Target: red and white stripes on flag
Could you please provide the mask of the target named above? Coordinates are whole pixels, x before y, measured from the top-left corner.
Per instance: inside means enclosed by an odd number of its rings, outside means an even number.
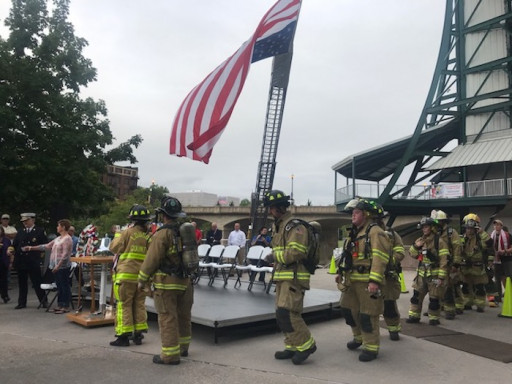
[[[261,21],[252,37],[247,41],[230,57],[220,65],[189,93],[179,108],[173,122],[170,143],[170,154],[181,156],[208,163],[214,146],[219,139],[227,124],[243,87],[251,63],[268,57],[287,52],[291,45],[300,10],[301,0],[279,0],[266,14]]]

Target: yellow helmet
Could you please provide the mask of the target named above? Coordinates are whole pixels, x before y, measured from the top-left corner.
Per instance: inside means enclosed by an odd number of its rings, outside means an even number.
[[[478,223],[480,223],[480,219],[479,216],[473,213],[470,213],[463,218],[463,222],[466,223],[470,220],[472,220]]]

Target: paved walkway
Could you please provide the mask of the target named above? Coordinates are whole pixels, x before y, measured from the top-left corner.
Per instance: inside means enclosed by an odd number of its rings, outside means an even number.
[[[36,295],[30,291],[28,309],[14,310],[17,293],[14,288],[10,293],[12,300],[9,304],[0,304],[0,384],[29,383],[152,383],[217,383],[221,384],[258,383],[272,384],[339,383],[386,383],[401,384],[450,382],[448,383],[508,382],[512,376],[512,365],[480,357],[409,336],[402,336],[399,342],[390,341],[385,330],[381,329],[382,340],[379,358],[371,363],[358,362],[358,352],[346,350],[345,343],[351,339],[350,328],[340,319],[313,324],[310,328],[317,342],[318,351],[301,366],[295,366],[289,361],[278,361],[273,358],[274,352],[283,348],[281,334],[266,333],[225,336],[218,345],[214,344],[211,330],[199,326],[195,326],[189,357],[182,359],[180,366],[159,366],[151,362],[152,355],[159,352],[160,345],[156,320],[150,322],[150,330],[140,347],[115,348],[107,345],[113,338],[113,326],[87,329],[68,321],[64,316],[37,310]],[[468,312],[451,322],[443,320],[441,326],[512,344],[512,319],[497,318],[500,309],[488,308],[485,313]],[[312,285],[316,288],[335,290],[334,277],[321,270],[314,275]],[[399,305],[403,318],[407,313],[411,293],[402,295]],[[414,272],[408,270],[405,275],[409,288]]]

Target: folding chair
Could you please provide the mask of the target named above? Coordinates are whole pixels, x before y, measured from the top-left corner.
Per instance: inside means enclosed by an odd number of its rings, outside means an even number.
[[[274,270],[273,266],[262,265],[264,261],[264,258],[273,250],[269,247],[265,247],[262,252],[258,261],[256,265],[251,265],[250,272],[250,278],[249,283],[248,290],[251,291],[257,274],[263,272],[272,274],[270,280],[268,284],[263,280],[264,289],[268,294],[272,283],[273,272]]]
[[[225,248],[224,246],[219,244],[220,245],[215,245],[211,247],[204,263],[200,263],[200,267],[205,268],[208,272],[209,280],[208,285],[212,286],[217,270],[213,270],[214,265],[219,263],[222,254]]]
[[[199,281],[203,272],[206,267],[211,266],[207,262],[207,258],[209,251],[211,247],[209,244],[200,244],[198,247],[199,265],[198,272],[194,280],[194,284],[197,284]]]
[[[227,245],[222,253],[221,257],[217,263],[213,263],[212,267],[215,271],[220,270],[222,277],[224,281],[224,287],[226,287],[230,275],[233,271],[235,267],[236,263],[236,258],[240,249],[239,245]],[[217,275],[217,273],[212,273],[213,276]],[[211,285],[213,284],[213,280],[211,280]]]
[[[54,281],[50,283],[44,283],[40,284],[40,288],[44,291],[44,299],[40,303],[37,309],[41,308],[43,302],[48,302],[48,295],[52,292],[56,292],[52,299],[47,306],[46,312],[48,312],[57,298],[58,297],[57,286]],[[74,271],[77,266],[77,262],[72,262],[70,269],[69,279],[73,279],[72,278],[74,274]],[[47,279],[49,278],[51,272],[48,268],[44,278]],[[71,305],[74,310],[74,305],[71,299]],[[53,278],[53,275],[50,277]]]
[[[241,286],[241,278],[244,271],[248,271],[250,275],[251,264],[257,265],[258,262],[264,249],[264,247],[260,245],[256,245],[250,247],[248,251],[243,265],[238,264],[234,266],[237,274],[237,279],[235,283],[235,289],[237,286]]]

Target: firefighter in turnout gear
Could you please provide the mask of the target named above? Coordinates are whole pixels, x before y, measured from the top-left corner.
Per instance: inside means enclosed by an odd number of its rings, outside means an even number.
[[[273,279],[276,283],[276,297],[275,301],[277,322],[285,337],[285,349],[275,353],[275,359],[291,359],[294,364],[301,364],[317,349],[315,341],[312,336],[302,317],[303,304],[305,291],[310,289],[310,274],[301,261],[306,258],[308,247],[308,231],[302,224],[294,225],[289,224],[294,219],[287,209],[290,205],[290,197],[278,190],[272,190],[265,197],[264,204],[269,210],[275,220],[272,231],[273,235],[271,242],[272,252],[265,260],[275,264]]]
[[[113,346],[129,346],[129,337],[133,336],[133,340],[136,345],[141,345],[143,336],[141,332],[147,332],[148,328],[145,304],[145,294],[138,289],[138,276],[140,268],[146,255],[148,239],[149,239],[147,224],[150,219],[149,211],[144,205],[135,205],[130,209],[129,218],[134,225],[122,232],[116,241],[111,244],[110,251],[119,256],[113,275],[114,293],[117,303],[115,322],[115,332],[117,339],[109,344]]]
[[[384,309],[383,316],[386,323],[389,334],[391,340],[396,341],[400,340],[399,333],[401,331],[400,318],[400,314],[397,303],[401,292],[400,274],[402,271],[401,262],[405,256],[404,246],[401,238],[399,234],[391,228],[385,226],[383,220],[389,213],[385,212],[382,206],[378,205],[378,213],[376,217],[375,222],[385,231],[389,238],[390,244],[390,249],[389,253],[390,257],[385,274],[385,283],[382,287],[382,293],[384,300]]]
[[[462,289],[465,298],[464,309],[471,310],[474,304],[477,308],[477,312],[484,312],[486,297],[485,286],[488,282],[486,267],[488,263],[492,263],[494,259],[493,241],[487,233],[480,229],[480,218],[475,214],[471,213],[463,218],[463,224],[465,228],[465,233],[462,239],[462,252],[461,269],[463,285]]]
[[[191,311],[193,303],[193,288],[191,282],[192,277],[185,273],[182,264],[182,246],[176,219],[185,216],[181,204],[175,197],[163,197],[161,207],[156,210],[162,217],[163,226],[157,230],[150,239],[146,258],[139,271],[139,288],[148,292],[151,278],[154,290],[153,295],[155,307],[158,314],[158,321],[161,339],[161,354],[153,356],[153,362],[157,364],[165,364],[176,365],[180,363],[180,356],[188,356],[189,345],[191,340]]]
[[[445,312],[445,318],[448,320],[454,320],[456,313],[463,314],[464,303],[464,299],[462,291],[462,283],[459,264],[455,265],[455,260],[460,261],[461,255],[461,243],[459,234],[454,228],[449,225],[449,220],[445,212],[441,210],[433,210],[431,213],[431,218],[437,220],[439,237],[443,239],[448,246],[449,253],[448,268],[448,274],[446,280],[446,288],[442,306]]]
[[[437,221],[429,217],[423,217],[420,222],[419,226],[424,234],[416,240],[409,250],[411,256],[419,261],[417,272],[413,285],[413,296],[410,300],[409,318],[405,321],[408,323],[419,323],[422,309],[422,304],[424,299],[427,294],[429,295],[429,303],[428,310],[429,324],[434,326],[440,324],[441,301],[444,296],[445,288],[445,283],[448,273],[448,263],[449,253],[448,246],[445,241],[441,238],[437,232]]]
[[[374,360],[378,355],[380,343],[379,322],[379,316],[384,310],[384,300],[381,291],[385,282],[385,274],[389,261],[391,248],[389,237],[381,227],[372,221],[376,217],[384,212],[375,202],[362,199],[353,199],[346,205],[344,211],[352,214],[352,228],[349,237],[345,241],[342,257],[338,264],[338,273],[336,280],[338,287],[343,293],[340,301],[342,314],[347,324],[352,328],[353,340],[347,343],[347,349],[354,350],[362,346],[362,350],[359,356],[359,360],[365,362]]]

